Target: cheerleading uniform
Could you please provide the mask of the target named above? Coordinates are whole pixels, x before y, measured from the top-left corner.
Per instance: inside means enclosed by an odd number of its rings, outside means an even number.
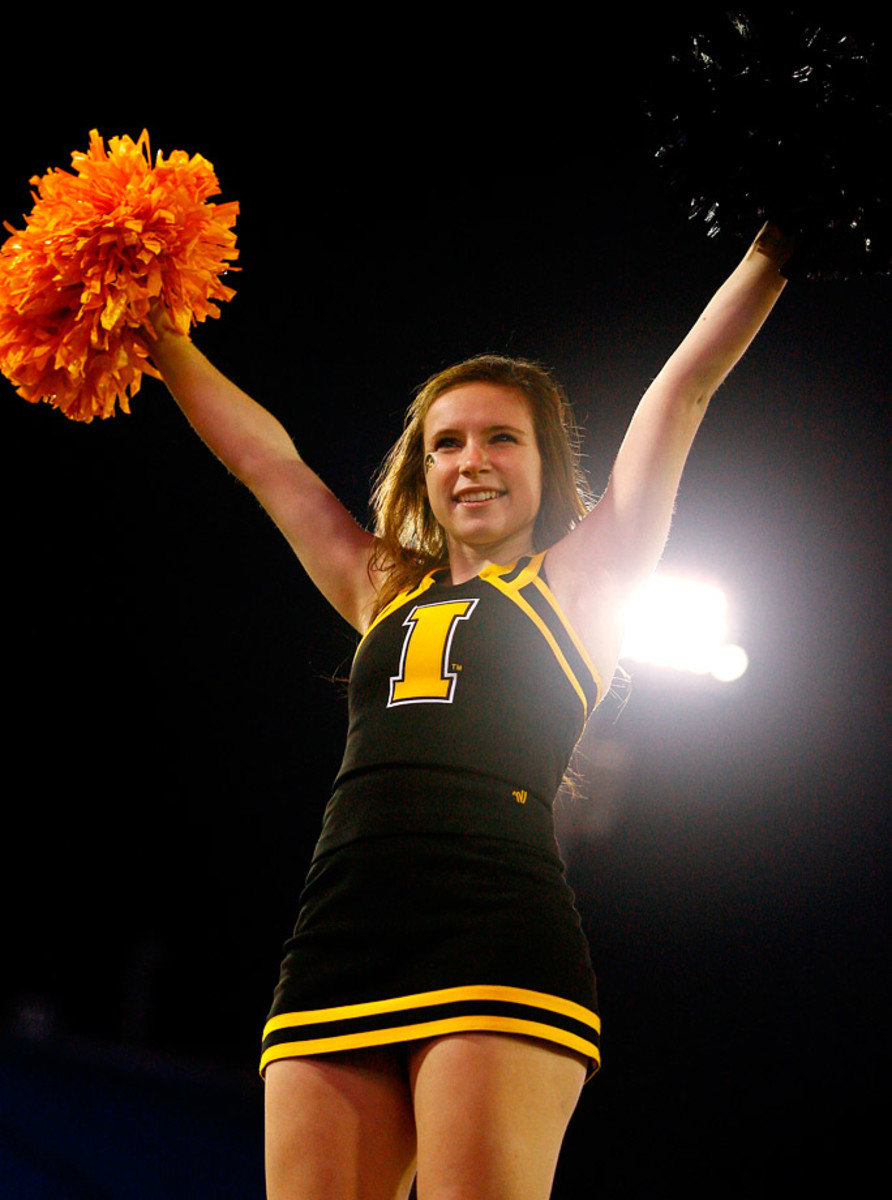
[[[541,1038],[577,1051],[596,1069],[599,1062],[595,983],[585,939],[556,844],[551,809],[575,743],[600,696],[600,681],[587,653],[561,612],[543,576],[543,553],[506,567],[490,566],[473,579],[453,587],[446,572],[434,571],[383,609],[360,643],[350,676],[348,744],[309,872],[293,937],[287,943],[279,982],[264,1033],[261,1070],[277,1059],[434,1037],[460,1031],[502,1031]]]

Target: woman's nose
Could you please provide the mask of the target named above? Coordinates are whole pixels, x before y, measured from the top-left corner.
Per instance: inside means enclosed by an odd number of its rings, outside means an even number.
[[[475,474],[488,468],[489,462],[486,447],[475,439],[468,439],[464,446],[460,468],[464,474]]]

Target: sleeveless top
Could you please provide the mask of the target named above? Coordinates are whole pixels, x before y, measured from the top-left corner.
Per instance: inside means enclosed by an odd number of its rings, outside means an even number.
[[[349,685],[349,727],[345,753],[326,812],[316,857],[359,838],[410,833],[478,834],[505,838],[548,849],[554,841],[551,806],[587,717],[601,698],[601,682],[587,653],[561,611],[543,576],[544,552],[507,566],[489,565],[478,576],[457,586],[448,582],[448,569],[431,572],[414,588],[398,595],[377,617],[356,649]]]

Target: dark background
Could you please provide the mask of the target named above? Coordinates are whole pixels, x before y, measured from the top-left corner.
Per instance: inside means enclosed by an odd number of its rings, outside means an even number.
[[[255,1065],[261,1027],[341,747],[352,634],[316,595],[271,522],[196,440],[161,385],[147,379],[130,415],[83,427],[19,399],[5,381],[6,737],[0,1166],[23,1174],[14,1196],[260,1195],[260,1087]],[[757,343],[717,396],[689,461],[664,567],[724,585],[751,668],[737,685],[711,686],[634,667],[631,699],[618,722],[613,707],[594,719],[579,798],[559,807],[562,844],[599,973],[604,1026],[602,1071],[586,1088],[562,1158],[555,1195],[659,1196],[683,1183],[691,1195],[748,1195],[767,1184],[857,1186],[873,1174],[889,1059],[889,848],[890,280],[791,284]],[[668,43],[682,36],[692,14],[600,16],[585,30],[559,11],[533,19],[427,14],[425,29],[385,14],[285,29],[261,7],[229,28],[75,32],[8,73],[0,217],[21,226],[30,176],[67,163],[95,126],[106,137],[149,129],[154,149],[199,151],[215,164],[224,200],[240,200],[238,296],[195,336],[210,358],[281,418],[306,458],[363,521],[372,472],[395,436],[413,388],[440,367],[481,350],[531,356],[551,366],[577,404],[592,483],[600,491],[636,400],[746,246],[688,222],[656,173],[639,102]],[[205,1149],[187,1170],[184,1125],[192,1120]]]

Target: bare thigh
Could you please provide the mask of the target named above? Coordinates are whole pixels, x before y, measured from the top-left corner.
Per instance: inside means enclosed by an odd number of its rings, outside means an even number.
[[[266,1169],[269,1200],[405,1200],[409,1193],[415,1164],[415,1129],[404,1047],[384,1048],[274,1061],[266,1069]]]
[[[586,1066],[582,1057],[546,1042],[503,1034],[473,1033],[452,1035],[420,1044],[410,1053],[410,1077],[413,1090],[418,1151],[418,1191],[420,1200],[547,1200],[550,1194],[560,1147],[585,1080]]]

